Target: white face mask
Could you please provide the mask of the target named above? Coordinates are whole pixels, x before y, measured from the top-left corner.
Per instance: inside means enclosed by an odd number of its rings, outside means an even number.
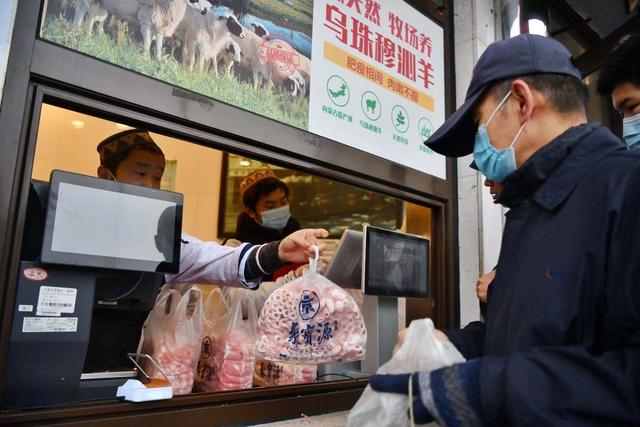
[[[284,228],[288,222],[291,216],[288,204],[279,208],[264,211],[261,213],[262,221],[262,226],[266,228],[275,229],[279,230]]]

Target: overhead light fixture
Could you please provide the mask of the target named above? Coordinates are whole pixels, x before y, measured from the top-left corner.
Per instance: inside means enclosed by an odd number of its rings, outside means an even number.
[[[548,36],[547,26],[546,25],[542,20],[536,19],[530,19],[528,22],[530,34],[534,34],[542,36]]]
[[[127,125],[119,123],[116,123],[115,125],[117,129],[126,130],[131,129],[131,127]]]
[[[528,30],[529,34],[533,34],[543,36],[548,36],[548,31],[545,22],[539,19],[530,19],[527,21],[528,25]],[[518,7],[518,12],[511,26],[510,31],[510,37],[514,37],[520,34],[520,10]]]
[[[83,121],[79,120],[72,120],[71,122],[71,126],[76,129],[82,129],[85,127],[85,123]]]
[[[251,163],[250,161],[246,159],[243,159],[239,161],[239,165],[243,167],[249,167]]]

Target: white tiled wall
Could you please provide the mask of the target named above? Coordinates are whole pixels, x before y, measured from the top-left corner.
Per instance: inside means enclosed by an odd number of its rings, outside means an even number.
[[[494,205],[487,188],[482,185],[484,178],[477,172],[469,167],[472,155],[458,159],[459,244],[460,302],[460,321],[462,326],[479,318],[479,307],[475,292],[475,284],[479,275],[492,269],[498,260],[503,222],[503,208]],[[462,105],[472,74],[474,64],[487,46],[495,40],[496,30],[496,10],[493,0],[454,0],[454,33],[456,84],[456,98],[457,106]]]

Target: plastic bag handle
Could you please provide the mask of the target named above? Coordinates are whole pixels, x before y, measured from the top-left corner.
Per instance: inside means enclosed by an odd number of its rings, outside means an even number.
[[[408,406],[410,422],[410,427],[415,427],[415,422],[413,404],[414,397],[413,395],[412,378],[415,373],[409,375],[408,384]]]
[[[317,245],[313,245],[310,247],[314,250],[315,256],[314,258],[309,258],[309,268],[310,272],[315,273],[317,272],[319,259],[319,248]]]

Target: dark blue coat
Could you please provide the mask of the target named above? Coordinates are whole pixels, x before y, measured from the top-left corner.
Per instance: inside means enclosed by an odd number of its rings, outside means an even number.
[[[523,166],[506,178],[500,202],[509,206],[496,277],[490,287],[486,323],[474,322],[462,330],[447,331],[448,337],[468,359],[483,356],[480,367],[481,410],[492,419],[501,419],[511,426],[613,426],[640,425],[640,151],[630,151],[607,129],[595,123],[570,129],[533,155]]]

